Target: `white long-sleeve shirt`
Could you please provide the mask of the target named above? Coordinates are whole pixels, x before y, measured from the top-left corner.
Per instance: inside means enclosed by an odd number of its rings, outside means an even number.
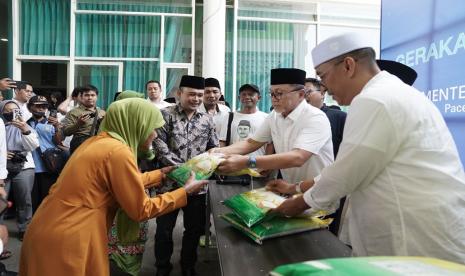
[[[8,172],[6,168],[7,162],[7,150],[6,141],[5,126],[3,120],[0,119],[0,179],[5,179],[7,178]]]
[[[390,255],[429,256],[462,263],[465,262],[465,174],[453,139],[438,109],[419,91],[403,83],[396,77],[383,70],[368,82],[359,95],[355,97],[347,117],[343,138],[337,158],[334,164],[324,169],[313,187],[304,194],[304,199],[311,208],[319,210],[330,210],[335,208],[341,197],[349,195],[346,218],[341,232],[348,237],[354,254],[359,256]]]

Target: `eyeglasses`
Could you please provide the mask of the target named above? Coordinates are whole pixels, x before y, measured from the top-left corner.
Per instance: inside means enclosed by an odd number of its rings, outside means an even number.
[[[333,69],[334,69],[334,67],[342,63],[343,61],[344,63],[344,59],[343,59],[339,61],[329,66],[331,67],[324,72],[325,73],[318,74],[321,83],[324,83],[325,80],[324,80],[328,73]]]
[[[276,92],[269,90],[271,91],[267,93],[271,98],[275,98],[276,100],[280,100],[284,94],[285,95],[295,92],[299,92],[297,91],[303,90],[303,88],[297,88],[299,89],[292,90],[286,93],[282,92]]]

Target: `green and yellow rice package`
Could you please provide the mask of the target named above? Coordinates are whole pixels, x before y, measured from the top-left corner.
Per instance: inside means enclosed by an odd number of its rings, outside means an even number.
[[[248,191],[231,197],[224,201],[224,205],[231,209],[236,216],[248,227],[250,227],[260,222],[269,219],[274,215],[268,214],[269,210],[273,209],[280,205],[286,198],[263,188]]]
[[[363,257],[341,258],[328,259],[304,262],[279,266],[269,273],[273,276],[329,276],[370,276],[374,275],[379,276],[420,275],[436,275],[440,276],[449,275],[465,275],[465,266],[460,264],[433,258],[423,257],[395,257]]]
[[[262,244],[263,240],[271,238],[283,236],[326,227],[332,222],[332,219],[325,219],[325,220],[315,217],[306,216],[289,218],[283,217],[274,217],[264,222],[255,225],[251,227],[247,227],[236,215],[232,213],[221,215],[221,218],[228,222],[234,227],[257,243]]]
[[[194,172],[196,180],[204,180],[209,178],[215,171],[219,165],[224,159],[224,154],[210,153],[207,152],[196,156],[192,158],[174,170],[167,174],[168,177],[183,186],[187,180],[190,176],[191,172]],[[248,169],[244,169],[227,175],[243,175],[248,174],[255,177],[259,177],[260,175],[256,170]]]

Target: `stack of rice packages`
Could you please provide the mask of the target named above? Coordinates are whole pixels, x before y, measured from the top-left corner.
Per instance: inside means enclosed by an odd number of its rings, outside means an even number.
[[[262,244],[263,240],[275,237],[283,236],[310,230],[327,227],[332,221],[332,219],[320,219],[325,214],[319,213],[304,213],[299,216],[290,218],[278,216],[269,211],[280,205],[286,198],[282,196],[266,190],[265,188],[256,189],[236,195],[224,201],[225,205],[233,212],[221,215],[222,218],[258,244]]]

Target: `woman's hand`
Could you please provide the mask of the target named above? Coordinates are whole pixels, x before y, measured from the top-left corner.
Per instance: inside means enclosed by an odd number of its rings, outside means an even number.
[[[11,125],[12,125],[20,129],[22,133],[25,133],[29,131],[29,127],[26,122],[16,119],[18,120],[15,120],[11,121]]]
[[[10,160],[15,156],[15,153],[11,152],[7,152],[7,159]]]
[[[176,166],[169,166],[165,167],[161,169],[160,170],[161,174],[162,172],[162,181],[165,181],[166,178],[168,173],[169,173],[175,169],[176,169]]]
[[[208,180],[195,180],[195,175],[192,171],[191,174],[189,178],[186,182],[184,186],[184,190],[185,189],[187,194],[190,195],[196,194],[201,191],[202,188],[207,184],[208,184]]]

